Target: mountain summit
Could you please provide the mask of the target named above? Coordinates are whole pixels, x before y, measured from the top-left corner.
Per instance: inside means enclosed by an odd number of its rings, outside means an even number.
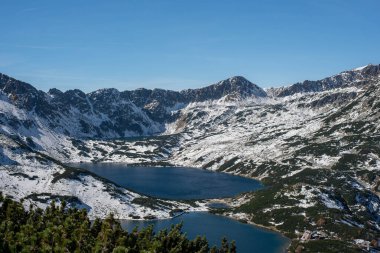
[[[203,88],[197,89],[189,89],[180,92],[183,94],[191,101],[195,101],[200,102],[207,100],[212,100],[219,99],[227,95],[239,95],[244,98],[250,96],[263,97],[267,96],[266,92],[261,88],[255,84],[252,83],[243,77],[241,76],[235,76],[228,79],[221,81],[217,83]]]

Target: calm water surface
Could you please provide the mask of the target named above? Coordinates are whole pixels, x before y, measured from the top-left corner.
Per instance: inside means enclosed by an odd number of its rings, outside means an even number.
[[[289,244],[289,240],[279,234],[247,224],[244,224],[235,220],[220,216],[215,215],[205,212],[198,212],[194,213],[188,213],[173,219],[148,221],[122,221],[122,226],[130,232],[135,226],[144,227],[150,225],[154,225],[154,229],[157,230],[168,228],[173,224],[177,224],[183,221],[183,231],[186,232],[189,238],[194,238],[198,235],[205,235],[209,242],[210,247],[214,245],[220,246],[221,239],[225,237],[229,240],[236,240],[237,252],[248,253],[273,253],[284,252],[285,248]]]
[[[227,174],[192,168],[182,167],[128,167],[124,164],[110,163],[89,164],[84,163],[82,164],[71,164],[74,166],[86,169],[119,185],[146,195],[162,198],[180,200],[217,198],[226,197],[231,197],[243,192],[252,191],[262,188],[262,184],[258,181],[251,179]]]
[[[258,181],[250,179],[217,172],[212,172],[204,170],[184,167],[128,167],[123,164],[84,164],[72,164],[70,165],[83,168],[127,188],[143,194],[161,198],[173,199],[177,200],[182,199],[198,199],[217,198],[234,196],[240,193],[259,189],[263,187]],[[284,252],[284,250],[289,243],[289,240],[279,234],[254,226],[242,223],[235,220],[205,212],[197,212],[193,213],[188,213],[172,219],[163,220],[135,221],[127,220],[122,222],[122,226],[126,229],[130,231],[136,226],[143,227],[150,225],[154,225],[155,230],[160,230],[165,228],[169,228],[173,224],[177,224],[183,221],[183,231],[186,232],[189,238],[194,238],[198,235],[205,235],[209,242],[210,246],[219,245],[222,238],[225,237],[236,242],[238,252],[249,253],[261,252],[270,253]]]

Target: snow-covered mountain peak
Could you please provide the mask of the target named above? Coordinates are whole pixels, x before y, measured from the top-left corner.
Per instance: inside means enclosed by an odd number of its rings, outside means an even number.
[[[56,88],[51,88],[53,89],[49,89],[48,94],[49,95],[52,97],[60,96],[64,93],[62,91]]]
[[[237,83],[241,82],[240,83],[248,82],[250,81],[245,78],[246,77],[240,76],[232,76],[234,77],[230,77],[228,80],[232,83]]]
[[[362,75],[366,77],[374,76],[375,75],[379,72],[380,68],[380,64],[376,65],[377,64],[367,64],[367,65],[359,67],[349,70],[344,71],[334,76],[344,75],[345,74],[358,75]]]
[[[279,97],[291,96],[292,94],[302,93],[319,92],[338,88],[353,87],[358,87],[367,84],[379,81],[380,77],[380,65],[372,65],[370,64],[365,66],[357,68],[353,70],[344,71],[336,75],[319,80],[315,81],[306,80],[302,82],[291,85],[291,86],[275,88],[268,89],[267,91],[270,96]]]
[[[379,77],[380,75],[380,64],[376,65],[368,64],[370,65],[368,65],[361,69],[361,73],[364,75],[376,77]]]
[[[115,88],[102,88],[104,89],[99,89],[95,91],[89,93],[88,95],[104,94],[118,94],[120,93],[119,90],[118,90]]]
[[[87,94],[89,98],[90,98],[97,101],[106,99],[106,100],[110,101],[118,99],[120,97],[120,93],[117,89],[113,88],[107,88],[105,89],[100,89],[93,92]]]
[[[371,65],[373,64],[367,64],[367,65],[359,67],[353,69],[353,71],[361,71]]]
[[[208,100],[217,100],[223,97],[230,95],[238,96],[242,98],[254,96],[259,97],[266,97],[267,95],[265,91],[260,87],[241,76],[236,76],[223,80],[211,85],[198,89],[192,89],[181,91],[182,95],[183,94],[191,100],[191,102],[200,102]]]

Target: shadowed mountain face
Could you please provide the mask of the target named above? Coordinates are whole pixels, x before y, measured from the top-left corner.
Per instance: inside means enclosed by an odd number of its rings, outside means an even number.
[[[47,93],[38,90],[29,84],[14,79],[0,73],[0,88],[9,101],[19,108],[44,119],[50,128],[66,135],[79,138],[84,137],[107,138],[158,134],[165,130],[165,124],[173,122],[180,117],[179,110],[191,103],[210,101],[222,99],[229,101],[241,100],[249,97],[258,98],[267,97],[267,93],[262,89],[241,76],[233,77],[203,88],[174,91],[159,89],[140,89],[121,92],[115,89],[102,89],[86,94],[78,89],[62,92],[57,89],[52,89]],[[318,92],[338,88],[353,86],[357,87],[372,82],[378,78],[379,70],[379,65],[369,65],[363,68],[343,72],[335,76],[316,81],[306,81],[286,87],[268,89],[268,94],[273,97],[282,97],[304,92]],[[330,100],[343,99],[339,95],[334,95]]]
[[[258,98],[264,98],[268,96],[281,97],[292,95],[297,93],[316,92],[352,86],[358,87],[372,82],[378,78],[379,70],[379,65],[369,65],[362,68],[343,72],[335,76],[316,81],[306,81],[286,87],[268,89],[267,93],[262,89],[241,76],[236,76],[203,88],[174,91],[159,89],[139,89],[121,92],[115,89],[102,89],[87,94],[77,89],[64,92],[52,88],[48,93],[38,90],[29,84],[14,79],[0,73],[0,89],[10,102],[19,108],[44,119],[51,129],[69,136],[81,138],[83,137],[108,138],[149,135],[165,132],[165,124],[173,122],[180,117],[179,110],[191,103],[210,101],[216,100],[231,101],[241,100],[249,97]],[[341,96],[334,95],[330,100],[342,99]]]
[[[177,111],[192,102],[203,102],[207,100],[217,100],[229,95],[233,95],[239,98],[254,97],[265,97],[266,93],[261,88],[242,77],[234,77],[204,88],[184,90],[180,92],[160,89],[141,89],[121,92],[115,89],[102,89],[87,94],[77,89],[64,92],[57,89],[52,89],[47,93],[38,90],[29,84],[22,82],[1,74],[0,79],[0,88],[3,94],[7,96],[11,103],[48,121],[49,127],[70,136],[77,137],[94,137],[99,138],[122,137],[157,134],[164,131],[164,124],[174,121],[178,116]]]

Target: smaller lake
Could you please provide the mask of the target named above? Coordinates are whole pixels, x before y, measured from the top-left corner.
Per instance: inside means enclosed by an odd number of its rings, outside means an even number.
[[[262,188],[262,184],[258,181],[251,179],[233,175],[194,168],[182,167],[129,167],[125,164],[115,163],[100,163],[96,164],[88,163],[79,163],[77,164],[70,164],[71,166],[83,168],[88,170],[119,185],[127,188],[139,193],[155,197],[176,200],[202,199],[231,197],[243,192],[253,191]]]
[[[285,252],[286,247],[289,243],[289,239],[286,238],[277,233],[247,224],[244,224],[232,219],[215,215],[205,212],[195,212],[193,213],[188,213],[172,219],[162,220],[143,221],[131,220],[125,220],[121,221],[122,227],[130,232],[136,225],[140,228],[150,225],[154,225],[154,230],[156,231],[164,229],[169,229],[172,224],[177,224],[183,221],[183,226],[182,230],[186,232],[188,238],[193,239],[198,235],[206,235],[210,248],[215,245],[220,246],[222,237],[226,237],[229,241],[236,240],[237,252],[246,253],[253,253],[257,252],[274,253]]]

